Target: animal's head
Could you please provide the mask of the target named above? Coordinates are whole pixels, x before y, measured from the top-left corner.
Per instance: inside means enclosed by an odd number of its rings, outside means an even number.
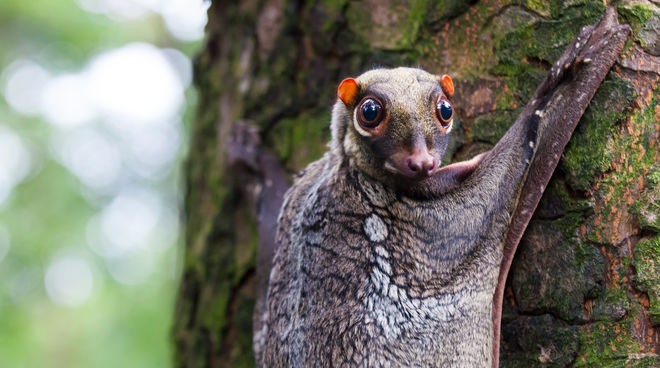
[[[383,182],[407,185],[416,185],[433,175],[438,171],[449,140],[448,135],[453,127],[454,111],[451,100],[454,92],[453,84],[449,75],[435,76],[420,69],[408,68],[378,69],[369,71],[354,79],[350,78],[343,80],[338,88],[338,100],[333,111],[333,147],[343,152],[350,162],[369,175]]]

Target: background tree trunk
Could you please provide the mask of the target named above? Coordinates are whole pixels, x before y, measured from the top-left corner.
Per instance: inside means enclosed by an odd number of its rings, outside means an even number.
[[[596,22],[606,9],[602,1],[521,0],[517,1],[435,1],[415,0],[319,1],[253,0],[245,1],[212,1],[205,45],[195,64],[195,80],[200,93],[197,118],[191,129],[190,154],[186,165],[187,187],[185,210],[187,218],[185,262],[173,333],[177,365],[189,367],[252,366],[251,341],[251,316],[257,280],[255,265],[260,234],[270,234],[286,178],[321,156],[329,139],[330,110],[339,80],[377,66],[419,65],[430,72],[451,75],[456,85],[455,104],[460,125],[453,131],[452,160],[462,160],[493,146],[519,113],[551,65],[582,26]],[[606,2],[616,6],[622,23],[631,23],[633,32],[623,54],[597,93],[578,126],[520,246],[509,277],[505,296],[501,361],[503,367],[556,366],[660,366],[660,295],[660,159],[659,148],[660,9],[656,0]]]

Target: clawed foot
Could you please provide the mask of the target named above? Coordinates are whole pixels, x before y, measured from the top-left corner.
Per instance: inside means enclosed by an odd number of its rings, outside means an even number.
[[[614,42],[620,42],[619,38],[626,38],[630,30],[629,25],[619,25],[617,21],[617,14],[614,7],[610,7],[598,23],[583,27],[579,34],[566,49],[566,50],[552,67],[546,78],[536,91],[535,98],[536,100],[555,88],[563,79],[567,72],[575,75],[578,69],[594,63],[598,63],[603,57],[603,50],[606,50],[609,43]]]

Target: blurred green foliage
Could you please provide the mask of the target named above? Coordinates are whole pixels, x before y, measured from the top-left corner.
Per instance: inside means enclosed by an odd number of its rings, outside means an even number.
[[[0,97],[0,128],[7,127],[23,139],[31,154],[32,169],[26,178],[13,189],[9,198],[0,205],[0,225],[9,235],[10,247],[6,256],[0,258],[0,367],[165,367],[171,365],[171,349],[169,336],[180,265],[178,243],[153,253],[154,271],[141,283],[126,285],[113,279],[105,259],[90,248],[86,233],[89,219],[113,198],[89,195],[77,177],[54,159],[50,140],[55,128],[40,117],[26,117],[15,112],[4,99]],[[17,59],[29,59],[37,62],[52,73],[77,72],[94,56],[106,50],[137,41],[152,43],[158,47],[177,48],[189,56],[199,47],[199,42],[181,42],[169,35],[160,16],[154,13],[136,20],[116,21],[103,14],[92,14],[83,10],[72,0],[41,0],[37,1],[1,0],[0,9],[0,71]],[[93,287],[90,297],[81,305],[73,307],[60,306],[49,298],[44,282],[49,263],[60,254],[74,254],[88,260],[93,277]],[[173,207],[178,209],[179,165],[184,148],[180,151],[168,174],[145,184],[174,201]],[[195,97],[193,91],[186,91],[186,97]],[[187,111],[193,102],[188,98]]]

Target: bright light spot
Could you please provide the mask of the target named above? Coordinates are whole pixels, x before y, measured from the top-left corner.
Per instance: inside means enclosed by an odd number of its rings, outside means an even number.
[[[204,33],[204,28],[207,21],[207,12],[210,2],[202,0],[170,0],[163,4],[161,11],[167,28],[174,37],[186,41],[194,41],[202,38]]]
[[[87,86],[85,79],[78,75],[65,75],[56,77],[49,81],[44,90],[43,97],[43,112],[45,116],[49,121],[58,125],[68,126],[81,124],[94,118],[95,113],[94,109],[91,105],[88,97]]]
[[[90,85],[91,97],[99,109],[109,115],[112,122],[117,124],[130,123],[161,122],[169,120],[178,113],[184,103],[183,86],[176,70],[160,50],[152,45],[144,43],[133,43],[100,55],[93,60],[87,71]]]
[[[91,13],[95,13],[97,14],[104,13],[106,10],[105,4],[103,4],[103,1],[95,0],[75,0],[79,7],[84,10]]]
[[[73,307],[78,306],[85,302],[91,295],[93,284],[92,272],[87,261],[79,257],[71,256],[63,256],[53,261],[48,267],[45,276],[45,285],[46,291],[50,298],[57,304],[68,307]]]
[[[156,230],[163,204],[154,192],[137,188],[124,189],[109,205],[104,208],[100,214],[94,217],[89,221],[87,229],[88,242],[94,251],[106,257],[117,258],[137,249],[146,248],[153,233]]]
[[[31,167],[31,160],[29,152],[23,143],[20,137],[6,128],[0,126],[0,204],[2,204],[9,196],[14,186],[20,183],[27,175],[30,171]]]
[[[94,189],[101,190],[112,188],[117,181],[121,171],[121,155],[119,149],[108,139],[106,135],[90,129],[85,129],[67,133],[59,137],[55,140],[55,149],[59,160],[75,175],[86,185]]]
[[[81,8],[89,12],[96,13],[103,13],[115,20],[119,21],[136,19],[145,15],[149,9],[142,4],[145,0],[140,1],[120,0],[75,0]]]
[[[4,85],[4,97],[12,108],[18,112],[25,115],[35,115],[40,112],[41,104],[41,96],[43,87],[47,82],[49,77],[46,71],[40,66],[32,61],[24,60],[17,60],[8,66],[3,73]]]
[[[165,206],[161,212],[158,224],[158,231],[153,232],[150,243],[150,247],[155,251],[161,253],[168,249],[177,242],[180,230],[180,226],[179,215],[176,207]]]
[[[10,235],[9,233],[4,226],[0,225],[0,262],[5,258],[9,251],[10,247]]]
[[[182,138],[182,134],[180,124],[176,123],[157,126],[152,125],[140,127],[134,130],[129,138],[129,146],[134,158],[128,162],[137,173],[147,177],[152,177],[165,170],[169,170],[179,150]]]
[[[210,1],[198,0],[76,0],[80,8],[92,13],[104,14],[113,19],[119,21],[136,19],[147,15],[150,10],[161,14],[168,30],[174,37],[184,41],[192,41],[197,40],[203,37],[203,32],[207,19],[207,10],[210,5]]]
[[[106,265],[111,276],[117,281],[123,284],[130,285],[135,285],[144,282],[152,272],[154,267],[154,256],[151,252],[143,250],[137,250],[139,251],[134,251],[117,258],[110,258],[106,259]]]
[[[95,0],[75,0],[75,1],[80,8],[88,12],[93,13],[100,14],[98,13],[103,13],[105,9],[104,8],[103,4],[99,1]]]
[[[0,205],[4,204],[4,203],[10,195],[12,190],[14,186],[3,173],[0,173]]]
[[[168,48],[160,50],[176,70],[180,78],[182,84],[185,88],[191,83],[192,77],[192,64],[190,60],[187,56],[177,49]]]

